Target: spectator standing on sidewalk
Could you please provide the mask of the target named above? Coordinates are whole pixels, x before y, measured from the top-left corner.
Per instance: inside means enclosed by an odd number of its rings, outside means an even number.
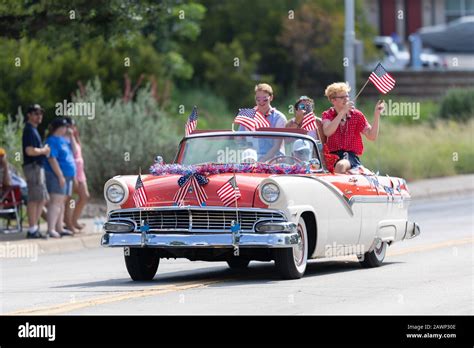
[[[39,231],[39,220],[44,206],[48,199],[48,194],[46,186],[44,166],[46,158],[50,153],[50,149],[48,145],[43,146],[42,140],[37,128],[42,122],[44,111],[39,104],[34,104],[28,107],[26,115],[27,119],[24,127],[22,139],[23,159],[24,157],[23,170],[28,187],[27,211],[29,227],[27,233],[27,238],[41,238],[42,236]]]
[[[75,143],[75,150],[74,155],[76,167],[76,176],[74,182],[74,191],[79,197],[78,201],[76,202],[74,210],[72,214],[72,227],[76,229],[81,230],[85,227],[85,224],[79,223],[79,219],[84,208],[90,198],[90,196],[88,188],[86,175],[84,169],[84,161],[82,155],[82,146],[79,131],[75,122],[71,120],[72,139]]]
[[[66,140],[67,128],[67,121],[62,117],[56,117],[51,123],[49,129],[49,134],[46,143],[52,148],[45,167],[46,178],[46,182],[50,198],[47,215],[48,225],[48,236],[55,238],[59,238],[64,235],[72,235],[73,233],[63,228],[64,212],[66,197],[72,195],[73,182],[76,170],[73,152],[70,143]]]

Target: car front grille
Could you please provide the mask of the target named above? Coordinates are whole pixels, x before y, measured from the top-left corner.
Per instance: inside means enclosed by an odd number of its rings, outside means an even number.
[[[226,210],[188,209],[141,210],[141,216],[139,210],[126,209],[110,212],[109,219],[130,219],[136,222],[138,228],[141,227],[141,220],[147,221],[151,231],[167,231],[171,232],[176,231],[203,232],[229,232],[232,221],[237,221],[237,211],[232,209]],[[287,221],[282,213],[275,211],[252,209],[254,210],[238,210],[238,218],[242,231],[253,231],[254,224],[259,220],[282,221]]]

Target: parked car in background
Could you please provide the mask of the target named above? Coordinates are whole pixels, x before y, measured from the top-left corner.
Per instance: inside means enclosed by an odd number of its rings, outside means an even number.
[[[424,45],[432,48],[437,51],[450,52],[474,53],[474,16],[465,16],[446,24],[420,28],[419,33]]]
[[[410,53],[404,45],[396,43],[392,37],[388,36],[378,36],[374,38],[374,44],[383,54],[382,64],[387,70],[391,71],[404,70],[410,65]],[[421,53],[420,57],[423,67],[429,69],[436,69],[442,67],[442,60],[438,55],[424,51]],[[365,68],[370,71],[374,69],[378,62],[370,62]]]

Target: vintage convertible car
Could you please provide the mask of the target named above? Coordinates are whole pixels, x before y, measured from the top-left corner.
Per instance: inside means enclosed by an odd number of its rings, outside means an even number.
[[[158,161],[150,169],[151,174],[143,175],[139,181],[136,175],[116,176],[105,183],[104,192],[108,207],[108,217],[101,242],[104,247],[124,247],[127,270],[133,280],[151,280],[155,275],[161,258],[187,258],[191,260],[226,261],[231,268],[239,269],[246,268],[251,260],[274,261],[279,274],[285,279],[295,279],[303,276],[309,259],[349,255],[356,255],[363,267],[376,267],[382,264],[388,246],[395,242],[416,237],[420,232],[419,225],[406,219],[410,197],[405,179],[376,175],[366,170],[352,174],[334,174],[328,170],[328,155],[323,152],[323,144],[299,130],[283,129],[266,129],[253,132],[213,131],[196,131],[182,140],[173,164],[164,164]],[[145,205],[137,204],[137,196],[146,197]],[[268,159],[269,149],[277,149]]]

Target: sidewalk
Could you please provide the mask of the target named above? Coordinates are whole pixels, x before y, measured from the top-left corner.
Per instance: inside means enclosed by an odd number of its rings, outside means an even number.
[[[52,238],[44,239],[26,239],[26,227],[22,233],[12,233],[10,234],[0,233],[0,248],[10,248],[15,245],[28,245],[38,249],[39,255],[46,253],[62,253],[80,250],[86,248],[94,248],[100,246],[100,240],[102,229],[102,224],[105,218],[87,218],[79,220],[86,224],[86,226],[81,233],[71,237],[69,236],[65,236],[59,239]],[[46,233],[47,227],[45,223],[40,224],[40,230],[42,234]]]
[[[87,225],[83,232],[73,237],[64,237],[60,239],[48,238],[50,239],[25,239],[26,232],[19,234],[6,234],[0,233],[0,250],[17,246],[25,245],[32,246],[38,250],[39,255],[47,253],[63,253],[81,250],[85,248],[95,248],[100,246],[103,219],[88,218],[80,220]],[[407,183],[414,200],[470,193],[474,193],[474,174],[441,178],[428,179]],[[43,234],[46,230],[46,225],[42,223],[41,228]],[[2,257],[0,252],[0,259]]]
[[[408,188],[412,197],[414,200],[431,198],[445,196],[472,193],[474,192],[474,174],[469,174],[465,175],[461,175],[449,177],[425,179],[413,182],[408,182]]]

